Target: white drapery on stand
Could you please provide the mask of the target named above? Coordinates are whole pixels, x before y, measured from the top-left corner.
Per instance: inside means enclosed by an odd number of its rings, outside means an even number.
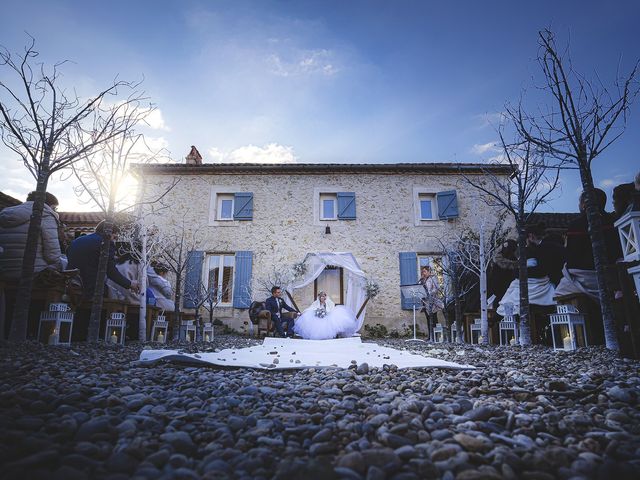
[[[306,270],[303,276],[296,279],[286,286],[286,289],[291,292],[297,289],[302,288],[312,283],[322,272],[328,266],[342,267],[346,279],[345,306],[352,311],[354,316],[358,313],[358,309],[363,305],[366,297],[366,278],[365,274],[361,269],[353,254],[346,252],[314,252],[306,255],[304,262],[306,266]],[[359,318],[356,331],[360,330],[364,321],[366,311],[366,307],[362,312]]]

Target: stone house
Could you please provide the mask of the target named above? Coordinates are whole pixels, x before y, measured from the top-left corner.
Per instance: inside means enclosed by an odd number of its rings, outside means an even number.
[[[399,284],[416,283],[420,265],[431,264],[438,253],[438,238],[446,240],[447,235],[462,228],[480,215],[491,215],[490,208],[476,198],[474,191],[465,183],[464,176],[477,176],[488,170],[495,175],[509,175],[508,167],[472,164],[419,163],[407,164],[205,164],[189,155],[186,164],[135,165],[135,172],[142,181],[145,198],[153,198],[177,178],[181,179],[162,199],[170,208],[153,222],[161,229],[172,230],[182,225],[199,236],[201,248],[191,253],[185,293],[197,283],[218,289],[222,298],[214,316],[234,328],[241,329],[248,316],[247,309],[252,300],[263,300],[269,295],[261,286],[278,271],[282,271],[303,260],[308,252],[351,252],[363,270],[380,285],[380,294],[367,307],[365,325],[383,324],[389,329],[401,330],[412,322],[412,312],[401,299]],[[318,290],[326,290],[336,303],[342,303],[345,295],[344,271],[328,268],[313,284],[293,292],[293,300],[301,309],[311,304]],[[184,307],[193,307],[187,294]]]

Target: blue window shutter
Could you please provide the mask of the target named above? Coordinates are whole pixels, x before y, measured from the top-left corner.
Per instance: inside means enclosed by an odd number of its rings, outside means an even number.
[[[416,252],[400,252],[399,255],[400,277],[400,285],[405,285],[416,284],[418,279],[417,254]],[[411,310],[413,307],[412,299],[401,297],[401,307],[405,310]]]
[[[356,213],[355,192],[337,192],[338,215],[338,219],[347,220],[356,220]]]
[[[196,302],[200,295],[202,268],[204,253],[203,251],[189,251],[187,259],[187,263],[185,271],[185,280],[183,298],[183,308],[196,308]]]
[[[234,193],[234,211],[233,216],[234,220],[253,220],[253,193],[249,192]]]
[[[235,255],[235,275],[233,291],[233,304],[234,308],[249,308],[252,302],[251,293],[252,259],[252,251],[238,251]]]
[[[457,198],[457,194],[455,190],[451,190],[437,193],[438,217],[441,219],[446,219],[457,218],[459,215]]]

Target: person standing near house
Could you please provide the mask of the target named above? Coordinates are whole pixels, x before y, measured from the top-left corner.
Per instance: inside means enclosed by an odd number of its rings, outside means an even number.
[[[23,204],[5,208],[0,213],[0,249],[5,250],[0,257],[0,280],[4,285],[4,304],[0,308],[4,307],[5,318],[11,319],[16,298],[16,290],[18,282],[21,277],[23,261],[34,202],[36,192],[30,192]],[[52,269],[58,271],[62,270],[63,264],[58,233],[59,219],[56,209],[58,205],[58,200],[53,194],[46,192],[43,206],[41,228],[37,242],[34,272],[37,278],[42,272],[48,272]],[[5,321],[5,332],[0,332],[0,337],[9,333],[10,321]],[[36,311],[36,307],[32,306],[32,312]]]
[[[69,269],[79,269],[83,285],[83,296],[87,299],[91,299],[95,290],[101,246],[103,242],[110,242],[110,247],[107,268],[107,278],[124,288],[139,293],[139,284],[137,280],[130,280],[121,274],[116,267],[115,262],[115,245],[112,239],[118,234],[118,228],[114,225],[111,236],[105,233],[105,221],[101,221],[96,227],[95,232],[92,234],[79,237],[72,242],[67,252],[68,264]]]
[[[3,280],[17,280],[21,276],[23,259],[35,196],[35,191],[28,194],[27,201],[19,205],[5,208],[0,213],[0,245],[5,250],[0,260],[0,270]],[[45,203],[43,207],[41,229],[36,252],[36,257],[34,265],[34,272],[37,273],[47,268],[61,269],[61,252],[58,232],[59,218],[56,209],[59,202],[55,196],[47,192],[45,196]]]
[[[272,296],[266,300],[266,307],[271,313],[271,320],[274,322],[277,334],[281,337],[293,337],[293,331],[294,319],[298,312],[293,308],[286,304],[286,302],[281,298],[282,292],[281,288],[278,286],[274,286],[271,290]],[[283,321],[282,314],[283,309],[294,314],[294,318],[289,318]],[[286,322],[287,331],[285,335],[283,326],[283,322]]]
[[[418,283],[424,286],[425,294],[422,300],[423,305],[422,310],[425,314],[427,322],[428,336],[431,337],[432,331],[432,327],[437,321],[437,312],[444,309],[444,302],[439,298],[440,290],[437,279],[432,274],[430,266],[423,266],[421,269],[421,276]],[[434,322],[431,321],[435,318]]]

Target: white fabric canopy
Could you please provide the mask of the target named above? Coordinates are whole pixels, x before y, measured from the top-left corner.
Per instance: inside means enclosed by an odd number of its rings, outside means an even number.
[[[358,313],[358,309],[362,306],[366,297],[366,279],[365,274],[361,269],[353,254],[346,252],[316,252],[307,254],[303,262],[307,266],[305,274],[300,278],[295,280],[285,288],[290,291],[304,287],[310,284],[317,278],[327,266],[342,267],[346,278],[345,307],[352,311],[354,316]],[[359,318],[356,331],[360,330],[363,324],[366,313],[366,307]]]
[[[381,368],[384,364],[395,365],[399,368],[433,368],[474,369],[472,365],[464,365],[372,343],[364,343],[357,337],[328,340],[305,340],[267,337],[263,344],[237,349],[225,349],[219,352],[211,352],[190,354],[174,350],[141,350],[140,361],[144,363],[152,363],[159,360],[165,360],[183,363],[264,369],[349,368],[355,361],[358,365],[365,362],[371,367]]]

